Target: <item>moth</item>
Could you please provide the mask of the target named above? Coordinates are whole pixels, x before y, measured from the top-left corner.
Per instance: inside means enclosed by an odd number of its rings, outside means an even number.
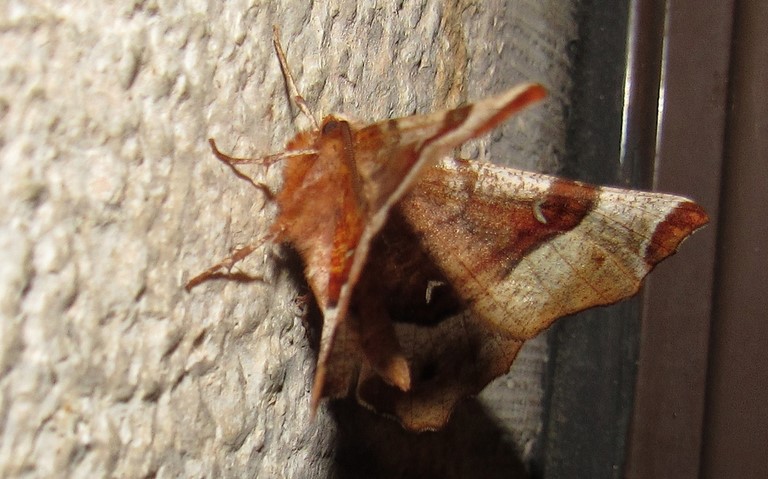
[[[675,252],[682,240],[709,221],[704,209],[688,199],[666,194],[602,187],[454,157],[453,149],[491,130],[513,114],[545,97],[545,88],[532,82],[452,110],[361,125],[337,115],[326,116],[319,125],[295,87],[275,28],[273,42],[287,86],[298,107],[312,121],[312,129],[298,133],[281,153],[253,159],[227,157],[209,140],[215,156],[234,169],[241,164],[282,165],[283,187],[272,194],[279,211],[266,238],[242,249],[187,282],[187,290],[211,278],[226,276],[234,265],[266,241],[292,244],[304,262],[306,278],[324,318],[311,400],[313,413],[322,399],[355,395],[360,403],[397,420],[408,430],[438,429],[446,423],[457,402],[482,390],[491,380],[507,372],[523,342],[547,328],[555,319],[598,305],[610,304],[636,294],[645,276],[659,262]]]

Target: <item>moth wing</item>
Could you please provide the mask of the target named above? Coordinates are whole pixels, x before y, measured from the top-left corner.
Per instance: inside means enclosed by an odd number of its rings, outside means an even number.
[[[459,399],[479,393],[491,380],[507,372],[523,342],[551,324],[556,318],[597,305],[612,303],[636,293],[645,275],[660,261],[674,252],[682,240],[708,221],[703,209],[684,198],[663,194],[597,187],[552,177],[475,162],[448,159],[428,171],[392,214],[403,223],[396,236],[410,238],[397,248],[389,223],[383,233],[389,248],[385,256],[395,261],[390,272],[378,265],[383,277],[402,275],[414,278],[407,287],[416,293],[394,290],[398,305],[393,316],[397,335],[412,371],[412,388],[406,392],[391,387],[374,374],[361,373],[358,383],[357,398],[379,412],[393,416],[407,428],[415,430],[438,429],[446,423]],[[428,302],[418,296],[429,282],[438,284],[443,296]],[[404,247],[415,243],[422,253]]]
[[[431,257],[455,286],[459,294],[479,317],[517,339],[526,340],[549,326],[556,319],[594,306],[611,304],[635,294],[639,289],[643,279],[657,263],[675,252],[679,244],[694,231],[709,221],[703,208],[685,198],[661,193],[597,187],[578,182],[477,162],[446,160],[427,174],[401,204],[400,208],[410,225],[418,233]]]

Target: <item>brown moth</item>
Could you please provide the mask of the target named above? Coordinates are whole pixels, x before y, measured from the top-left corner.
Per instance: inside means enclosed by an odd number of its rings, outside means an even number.
[[[423,430],[443,427],[459,399],[478,393],[490,381],[508,371],[521,345],[560,317],[599,305],[610,304],[636,294],[646,274],[708,220],[702,208],[685,198],[665,194],[601,187],[454,157],[450,153],[466,141],[482,135],[518,111],[546,96],[543,86],[525,83],[503,93],[453,110],[362,125],[331,114],[318,126],[292,80],[275,28],[274,45],[289,89],[301,111],[313,121],[313,129],[296,134],[282,153],[256,159],[231,158],[219,152],[210,139],[214,154],[228,165],[283,163],[283,187],[273,198],[280,210],[266,240],[293,244],[304,262],[307,279],[324,317],[311,405],[313,412],[321,399],[355,395],[360,403],[397,419],[407,429]],[[188,289],[210,278],[228,275],[231,267],[264,242],[246,247],[186,283]]]

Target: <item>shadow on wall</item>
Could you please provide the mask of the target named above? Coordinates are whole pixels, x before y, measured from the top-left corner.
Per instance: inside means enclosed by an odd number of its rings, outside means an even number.
[[[443,430],[435,432],[414,433],[406,431],[396,422],[369,411],[350,399],[329,402],[330,411],[338,425],[334,478],[347,479],[364,477],[372,479],[406,478],[423,479],[438,478],[445,479],[479,477],[492,479],[529,478],[512,439],[506,438],[494,418],[474,399],[466,400],[456,408],[452,418]]]

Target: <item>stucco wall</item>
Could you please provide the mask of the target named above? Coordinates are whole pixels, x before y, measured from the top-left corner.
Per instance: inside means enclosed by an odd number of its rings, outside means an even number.
[[[574,35],[570,8],[563,2],[526,0],[378,2],[351,1],[283,2],[236,1],[34,2],[9,0],[0,6],[0,285],[0,477],[326,477],[335,471],[344,476],[365,466],[387,478],[388,471],[407,471],[417,450],[430,450],[453,475],[472,460],[457,455],[454,445],[503,444],[493,455],[525,457],[540,427],[541,372],[547,353],[543,340],[528,345],[510,377],[498,381],[480,400],[466,406],[446,433],[410,437],[386,421],[342,402],[309,420],[308,399],[315,358],[304,323],[305,310],[296,298],[307,293],[289,248],[264,247],[240,266],[263,279],[250,284],[214,280],[186,294],[184,281],[265,232],[273,212],[263,196],[212,157],[205,139],[214,136],[223,150],[244,157],[277,151],[303,124],[289,104],[271,43],[272,24],[281,27],[284,47],[301,91],[316,113],[342,112],[370,121],[454,106],[531,78],[551,87],[551,100],[464,150],[469,155],[545,170],[554,169],[563,146],[563,105],[569,89],[567,43]],[[257,181],[279,185],[278,167],[269,170],[247,169]],[[389,449],[381,442],[394,438],[408,447]],[[365,457],[369,465],[361,466],[354,457]]]

